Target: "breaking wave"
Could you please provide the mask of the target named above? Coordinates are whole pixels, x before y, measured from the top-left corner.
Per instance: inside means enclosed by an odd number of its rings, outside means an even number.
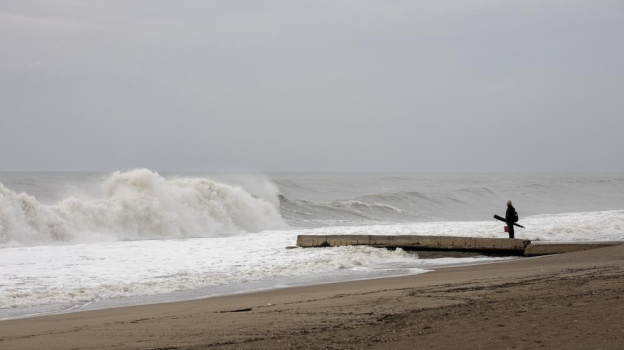
[[[208,237],[245,232],[254,232],[285,226],[278,209],[269,199],[256,197],[242,188],[228,185],[203,178],[182,178],[169,180],[145,168],[127,172],[114,172],[101,183],[98,195],[88,198],[71,197],[51,205],[43,204],[30,194],[14,192],[0,183],[0,245],[16,244],[21,245],[61,242],[88,242],[96,240],[127,240]]]

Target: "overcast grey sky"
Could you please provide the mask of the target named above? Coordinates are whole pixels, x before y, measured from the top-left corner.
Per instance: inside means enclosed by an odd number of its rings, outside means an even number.
[[[66,0],[48,1],[0,0],[0,170],[126,170],[142,166],[155,170],[364,171],[471,172],[624,172],[624,1],[358,0],[303,1],[289,0],[264,1]]]

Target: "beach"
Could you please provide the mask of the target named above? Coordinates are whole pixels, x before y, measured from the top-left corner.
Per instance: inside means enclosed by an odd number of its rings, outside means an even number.
[[[90,311],[4,321],[0,322],[0,349],[343,349],[535,349],[621,349],[624,345],[624,245],[579,252],[479,265],[444,268],[418,275],[289,288],[188,301]]]
[[[624,81],[624,50],[617,44],[624,27],[622,1],[575,2],[411,1],[211,1],[117,0],[61,1],[0,1],[0,41],[6,49],[0,63],[0,350],[39,349],[187,349],[624,349],[624,165],[620,160]]]

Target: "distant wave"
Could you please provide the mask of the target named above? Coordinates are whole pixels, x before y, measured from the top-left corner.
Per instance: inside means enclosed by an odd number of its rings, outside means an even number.
[[[321,202],[314,202],[306,200],[292,200],[284,196],[280,196],[282,213],[285,219],[290,223],[296,225],[312,224],[316,222],[323,224],[343,224],[347,222],[365,224],[376,222],[416,221],[435,219],[460,213],[464,216],[470,215],[474,203],[485,201],[495,202],[503,200],[497,198],[493,192],[487,188],[464,188],[448,193],[425,193],[414,191],[400,191],[392,193],[382,193],[365,195],[350,199]]]
[[[78,242],[112,238],[123,240],[179,238],[190,237],[207,237],[239,232],[254,232],[285,225],[276,206],[267,200],[256,197],[242,188],[228,185],[202,178],[184,178],[168,180],[156,173],[145,168],[133,171],[113,173],[101,183],[99,196],[92,198],[69,197],[54,205],[44,205],[31,195],[12,191],[0,183],[0,244],[37,244],[49,242]]]

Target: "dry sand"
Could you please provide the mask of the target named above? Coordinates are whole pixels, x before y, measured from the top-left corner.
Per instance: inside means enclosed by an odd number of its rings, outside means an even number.
[[[0,349],[300,349],[624,349],[624,245],[574,253],[493,264],[448,268],[420,275],[296,288],[183,302],[92,311],[0,322]]]

